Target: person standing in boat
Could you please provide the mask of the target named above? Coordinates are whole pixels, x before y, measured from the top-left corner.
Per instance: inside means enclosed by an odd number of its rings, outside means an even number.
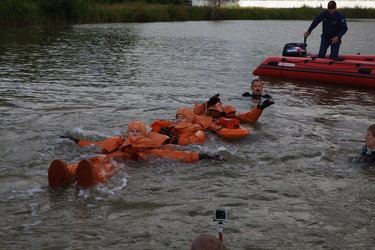
[[[346,22],[345,16],[340,12],[336,10],[336,2],[331,0],[328,4],[328,10],[324,11],[315,18],[308,29],[304,34],[306,38],[310,35],[313,29],[322,21],[323,32],[321,36],[321,42],[318,57],[320,58],[324,58],[326,54],[328,47],[331,46],[331,51],[330,58],[335,60],[338,56],[342,37],[347,32],[348,28]]]
[[[253,79],[250,86],[252,93],[246,92],[241,95],[244,97],[251,97],[253,101],[254,100],[261,100],[262,98],[266,99],[270,99],[273,97],[267,93],[263,94],[263,82],[259,79]]]

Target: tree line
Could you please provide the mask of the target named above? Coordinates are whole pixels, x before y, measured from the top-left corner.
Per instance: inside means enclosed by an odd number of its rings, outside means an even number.
[[[211,20],[310,20],[323,10],[319,8],[304,7],[298,8],[268,8],[250,7],[242,8],[237,6],[229,7],[208,6],[202,7],[191,6],[187,4],[189,0],[0,0],[0,25],[28,25],[51,24],[82,23],[134,22],[186,21]],[[375,19],[375,9],[365,8],[348,8],[339,10],[344,13],[347,18],[360,19]]]

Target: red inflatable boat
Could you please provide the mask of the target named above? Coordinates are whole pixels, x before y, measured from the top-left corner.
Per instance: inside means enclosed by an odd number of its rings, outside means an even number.
[[[327,58],[317,58],[316,55],[307,55],[305,48],[306,44],[298,43],[285,44],[283,56],[269,57],[264,61],[253,71],[253,75],[258,76],[267,76],[303,80],[331,83],[352,86],[375,89],[375,55],[340,55],[338,59],[335,60]]]

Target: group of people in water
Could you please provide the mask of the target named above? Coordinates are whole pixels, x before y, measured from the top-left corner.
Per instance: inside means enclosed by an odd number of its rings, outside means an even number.
[[[211,159],[221,161],[225,160],[223,156],[181,150],[177,150],[173,145],[185,146],[192,143],[203,143],[206,138],[206,131],[208,130],[225,138],[238,138],[247,135],[250,131],[240,126],[240,122],[256,122],[262,114],[263,110],[273,104],[274,102],[269,95],[263,95],[263,84],[261,80],[255,79],[251,85],[253,93],[249,94],[253,99],[258,100],[257,106],[249,111],[237,114],[237,110],[232,106],[228,105],[224,106],[220,99],[220,94],[214,95],[207,101],[202,104],[195,104],[194,109],[186,108],[179,108],[176,112],[175,121],[163,120],[155,120],[150,126],[152,129],[149,133],[145,124],[140,121],[132,121],[128,123],[126,135],[110,138],[99,142],[95,141],[81,140],[72,136],[61,136],[74,141],[79,147],[90,146],[95,146],[100,149],[100,153],[88,159],[84,159],[70,165],[61,160],[53,160],[48,170],[48,181],[50,186],[63,186],[76,180],[76,188],[84,188],[92,186],[96,184],[106,182],[109,178],[115,174],[118,169],[116,162],[126,160],[146,160],[152,157],[158,157],[179,160],[183,162],[193,162],[205,159]]]
[[[219,155],[214,155],[203,153],[178,150],[172,145],[185,146],[194,143],[203,143],[206,139],[206,130],[225,138],[239,138],[247,135],[249,131],[239,125],[243,122],[257,122],[264,109],[274,104],[271,96],[263,91],[263,84],[261,80],[256,79],[251,82],[251,92],[242,93],[242,97],[248,97],[258,102],[257,106],[250,111],[237,114],[237,110],[232,106],[224,106],[220,99],[220,95],[216,94],[202,104],[195,104],[194,109],[184,107],[177,110],[174,121],[164,120],[156,120],[149,126],[152,130],[148,132],[145,124],[140,121],[132,121],[128,123],[126,135],[110,138],[103,141],[93,141],[83,140],[67,135],[61,137],[73,140],[79,147],[90,146],[95,146],[100,149],[100,153],[88,159],[84,159],[69,165],[61,160],[53,160],[48,169],[48,180],[49,186],[64,186],[76,180],[76,188],[86,188],[99,183],[104,183],[118,171],[117,161],[128,160],[146,160],[152,157],[158,157],[178,160],[184,162],[193,162],[205,159],[211,159],[225,162],[225,158]],[[344,15],[336,10],[336,4],[333,0],[328,5],[328,9],[315,18],[308,29],[304,34],[305,38],[309,36],[314,28],[323,21],[323,32],[321,38],[321,43],[318,57],[325,57],[328,47],[331,46],[331,53],[330,58],[337,59],[342,37],[347,31],[346,21]],[[357,161],[363,163],[375,163],[375,124],[368,127],[365,139],[365,144]],[[207,234],[201,234],[191,244],[191,250],[206,249],[224,249],[224,245],[214,236]]]
[[[222,161],[226,160],[223,156],[177,149],[174,145],[185,146],[194,143],[202,143],[207,139],[206,130],[225,138],[238,138],[248,135],[249,131],[240,125],[244,122],[256,122],[262,114],[263,110],[274,103],[271,96],[263,91],[263,84],[261,80],[256,79],[251,82],[252,93],[246,92],[241,95],[245,97],[249,97],[258,103],[256,107],[247,112],[240,113],[232,106],[224,106],[220,99],[220,95],[216,94],[202,104],[195,104],[194,109],[182,107],[177,110],[174,121],[166,120],[156,120],[150,125],[151,131],[147,132],[147,126],[142,121],[132,121],[128,123],[125,136],[112,137],[102,141],[93,141],[83,140],[67,135],[61,137],[73,140],[79,147],[94,146],[99,148],[100,152],[94,156],[69,165],[61,160],[53,160],[48,169],[48,182],[50,186],[63,186],[76,180],[76,188],[84,188],[105,182],[118,171],[117,162],[125,160],[146,160],[152,157],[157,157],[178,160],[184,162],[193,162],[205,159]],[[375,162],[375,124],[369,127],[365,138],[366,142],[358,161],[362,163],[370,163]]]

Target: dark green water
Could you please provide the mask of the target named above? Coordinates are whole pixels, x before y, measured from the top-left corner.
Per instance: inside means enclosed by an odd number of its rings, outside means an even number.
[[[253,105],[239,96],[248,89],[252,70],[267,56],[280,55],[285,42],[302,42],[302,35],[309,25],[310,21],[224,21],[133,24],[101,24],[54,27],[0,27],[0,213],[0,249],[189,249],[191,241],[202,232],[216,235],[216,223],[212,221],[213,210],[218,207],[227,209],[229,218],[224,225],[224,239],[228,249],[371,249],[375,242],[375,173],[348,160],[359,153],[367,127],[375,122],[375,91],[328,85],[276,80],[266,82],[266,88],[277,103],[266,110],[256,124],[244,125],[253,132],[241,140],[227,141],[210,134],[206,144],[188,146],[190,150],[218,153],[227,157],[227,162],[204,161],[190,164],[158,159],[121,165],[120,172],[107,183],[87,190],[76,191],[73,185],[65,189],[50,189],[47,184],[47,169],[52,159],[59,158],[71,163],[95,154],[93,149],[79,148],[71,142],[58,137],[65,133],[73,133],[88,139],[100,139],[120,135],[129,121],[137,119],[149,124],[155,119],[171,119],[178,108],[203,102],[216,93],[220,93],[225,104],[233,105],[242,113]],[[373,54],[374,32],[368,32],[375,22],[348,22],[349,30],[342,44],[342,53]],[[307,43],[310,53],[318,51],[320,28],[316,28]]]

